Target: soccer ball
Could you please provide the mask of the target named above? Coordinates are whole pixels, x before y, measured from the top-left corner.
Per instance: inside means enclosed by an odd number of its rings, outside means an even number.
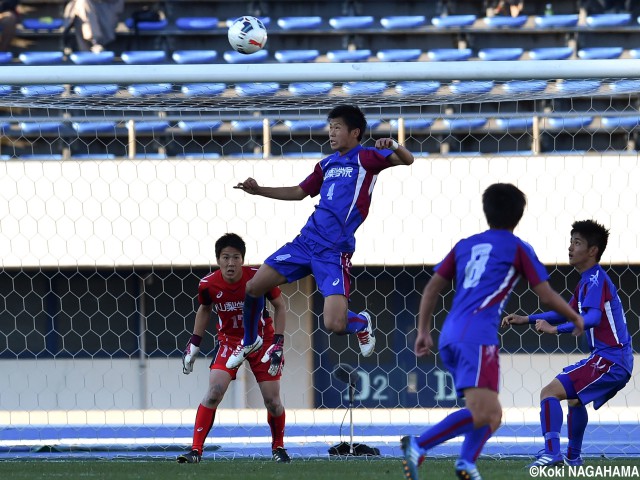
[[[251,54],[260,50],[265,46],[267,39],[267,32],[262,22],[257,18],[250,16],[243,16],[235,21],[228,30],[228,39],[232,47],[241,54]]]

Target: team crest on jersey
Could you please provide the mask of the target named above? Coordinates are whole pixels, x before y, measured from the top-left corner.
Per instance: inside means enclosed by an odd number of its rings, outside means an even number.
[[[599,284],[599,271],[596,271],[595,273],[590,276],[589,281],[592,285],[598,286]]]

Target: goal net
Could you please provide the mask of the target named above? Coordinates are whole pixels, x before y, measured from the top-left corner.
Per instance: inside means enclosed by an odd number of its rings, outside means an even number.
[[[375,355],[363,359],[353,338],[328,334],[322,325],[322,299],[311,277],[283,287],[288,309],[281,395],[287,412],[286,445],[295,456],[326,456],[328,447],[349,438],[347,385],[334,373],[340,364],[354,368],[358,376],[354,401],[354,441],[380,448],[383,455],[399,455],[399,436],[420,431],[462,405],[437,354],[418,360],[413,353],[416,318],[422,290],[436,265],[458,239],[486,228],[479,196],[489,184],[499,181],[516,183],[528,196],[528,208],[516,233],[532,244],[551,274],[551,283],[567,300],[579,278],[566,261],[568,236],[573,220],[593,218],[611,228],[611,239],[602,261],[619,288],[635,347],[638,339],[640,256],[638,140],[640,61],[509,62],[449,64],[240,65],[236,66],[0,67],[0,262],[0,456],[34,455],[38,452],[94,453],[172,452],[190,447],[195,411],[207,389],[215,324],[213,318],[192,375],[182,375],[181,355],[193,328],[198,280],[215,268],[214,241],[225,232],[239,233],[247,243],[246,264],[256,265],[299,232],[315,202],[282,202],[249,196],[231,187],[249,176],[268,186],[295,185],[307,176],[319,158],[330,153],[325,115],[336,103],[356,103],[364,109],[370,125],[362,143],[372,146],[376,138],[392,135],[416,154],[414,165],[381,173],[369,217],[357,234],[351,309],[372,312],[377,340]],[[583,341],[570,336],[542,337],[528,327],[502,332],[500,397],[505,421],[484,451],[492,455],[534,455],[542,444],[538,416],[539,391],[565,366],[587,356]],[[270,435],[261,394],[251,374],[243,366],[220,406],[204,452],[211,455],[270,455]],[[584,451],[585,455],[637,455],[640,392],[634,376],[625,389],[597,412],[590,408]],[[531,290],[520,284],[505,310],[531,314],[541,308]],[[454,293],[447,291],[436,310],[435,329],[440,330]],[[444,456],[458,451],[459,438],[433,451]]]

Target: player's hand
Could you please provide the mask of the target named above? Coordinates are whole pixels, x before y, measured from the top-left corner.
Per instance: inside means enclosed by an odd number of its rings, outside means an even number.
[[[195,362],[197,356],[200,351],[200,347],[189,342],[186,347],[182,357],[183,367],[183,373],[187,375],[193,371],[193,366]]]
[[[537,320],[535,326],[536,330],[540,333],[556,334],[557,332],[557,327],[553,326],[550,324],[545,320]]]
[[[528,323],[528,317],[514,314],[509,314],[503,318],[501,323],[501,327],[505,328],[511,325],[519,325]]]
[[[584,321],[583,317],[579,315],[574,324],[575,327],[571,334],[576,337],[581,335],[584,331]]]
[[[251,177],[244,181],[245,182],[240,182],[235,186],[233,188],[242,190],[248,193],[253,195],[258,193],[259,186],[255,179],[251,178]]]
[[[392,138],[381,138],[376,140],[375,144],[375,148],[378,149],[389,149],[394,150],[398,148],[398,143]]]
[[[414,352],[417,357],[427,356],[431,353],[431,349],[433,345],[433,341],[430,333],[429,332],[425,333],[419,333],[416,339],[414,348]]]
[[[267,349],[260,362],[265,363],[270,361],[268,372],[271,376],[280,375],[285,364],[283,348],[284,342],[284,336],[276,333],[272,345]]]

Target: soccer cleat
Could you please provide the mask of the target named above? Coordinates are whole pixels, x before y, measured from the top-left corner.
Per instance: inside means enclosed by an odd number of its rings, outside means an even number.
[[[365,311],[358,313],[367,319],[367,328],[364,330],[356,333],[360,347],[362,355],[366,357],[370,356],[373,352],[375,347],[375,343],[376,343],[372,325],[371,316]]]
[[[182,454],[177,457],[177,462],[181,464],[188,463],[200,463],[202,458],[201,454],[196,450],[194,449],[189,452],[185,454]]]
[[[275,462],[280,463],[290,463],[291,459],[288,454],[285,448],[283,447],[278,447],[272,450],[272,458]]]
[[[540,456],[533,462],[527,466],[527,468],[536,467],[551,466],[560,465],[564,463],[564,457],[560,454],[556,455],[552,455],[547,453],[545,453]]]
[[[418,465],[420,461],[420,457],[423,456],[418,447],[415,437],[409,436],[404,436],[401,440],[401,447],[403,454],[402,462],[404,475],[407,480],[418,480]]]
[[[458,459],[456,463],[455,468],[456,474],[458,479],[463,480],[483,480],[475,464],[462,459]]]
[[[243,341],[238,345],[232,354],[231,354],[226,363],[226,368],[230,369],[234,369],[239,367],[248,356],[252,353],[259,350],[263,346],[263,341],[262,337],[258,336],[253,344],[245,346]]]
[[[584,461],[581,456],[579,456],[575,458],[569,458],[565,455],[563,458],[565,466],[580,466],[584,465]]]

